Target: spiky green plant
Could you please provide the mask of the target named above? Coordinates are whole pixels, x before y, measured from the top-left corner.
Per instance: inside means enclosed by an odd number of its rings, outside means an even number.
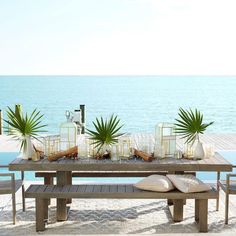
[[[14,112],[10,107],[8,107],[6,113],[7,115],[7,119],[4,119],[7,125],[5,128],[5,132],[6,130],[10,136],[19,141],[20,141],[21,145],[20,148],[21,150],[26,148],[27,143],[26,138],[27,136],[32,137],[36,139],[38,139],[38,135],[42,132],[46,132],[46,131],[42,129],[48,125],[42,125],[42,119],[43,115],[39,113],[41,112],[36,109],[33,110],[33,111],[29,116],[27,112],[25,115],[24,115],[19,106],[16,106],[16,108]]]
[[[95,131],[91,130],[92,129],[87,129],[87,134],[91,135],[90,136],[90,139],[93,140],[93,144],[95,145],[95,148],[98,148],[98,152],[99,152],[103,145],[109,145],[107,146],[114,144],[118,142],[118,137],[119,137],[124,134],[118,133],[123,126],[124,125],[120,125],[120,119],[118,119],[118,116],[116,116],[112,115],[109,119],[104,120],[104,119],[102,116],[99,120],[97,117],[95,122],[94,120],[93,124],[95,129]]]
[[[191,110],[193,109],[185,110],[183,108],[179,108],[179,114],[178,112],[179,118],[174,120],[176,120],[175,126],[176,124],[176,128],[175,130],[176,134],[179,134],[182,138],[186,139],[184,143],[192,143],[197,139],[199,139],[199,134],[203,134],[207,127],[213,124],[214,122],[207,123],[203,123],[203,115],[199,110],[195,109],[195,111]]]

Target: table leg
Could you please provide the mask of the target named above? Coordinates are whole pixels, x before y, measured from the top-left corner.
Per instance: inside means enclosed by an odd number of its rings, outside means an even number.
[[[67,183],[68,185],[72,185],[72,173],[73,172],[69,171],[67,173]],[[69,204],[72,203],[72,199],[67,199],[67,203]]]
[[[57,221],[63,221],[67,220],[67,206],[66,208],[67,199],[57,199]],[[68,176],[66,171],[57,171],[57,185],[62,186],[67,184],[67,176]]]
[[[54,185],[53,177],[44,177],[44,185]],[[50,205],[51,200],[50,199],[46,200],[48,201],[48,205]]]
[[[217,186],[218,196],[216,200],[216,211],[220,210],[219,209],[219,194],[220,188],[219,184],[220,178],[220,172],[217,172]]]
[[[183,206],[184,200],[180,199],[175,199],[177,200],[173,200],[173,205],[168,207],[170,208],[169,209],[172,216],[173,221],[175,222],[179,222],[183,221]]]
[[[195,199],[195,221],[198,222],[199,222],[199,199]]]
[[[168,174],[184,174],[184,171],[169,171]],[[167,205],[169,206],[173,205],[173,200],[171,199],[167,199]],[[185,198],[183,203],[184,203],[185,206],[186,202],[186,200]]]

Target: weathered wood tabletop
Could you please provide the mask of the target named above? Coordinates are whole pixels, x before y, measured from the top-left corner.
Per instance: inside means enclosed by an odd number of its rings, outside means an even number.
[[[10,163],[9,170],[14,171],[214,171],[218,171],[223,172],[232,171],[232,164],[225,159],[218,153],[216,153],[215,156],[207,159],[199,160],[178,159],[170,158],[160,159],[156,159],[151,162],[145,162],[139,159],[134,159],[117,161],[105,160],[96,160],[91,158],[74,160],[63,158],[56,161],[51,162],[46,159],[41,160],[36,162],[32,161],[24,160],[19,158]]]

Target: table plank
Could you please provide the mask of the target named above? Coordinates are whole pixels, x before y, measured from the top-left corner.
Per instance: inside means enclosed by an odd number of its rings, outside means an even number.
[[[139,160],[123,160],[120,162],[113,162],[110,160],[100,160],[90,159],[90,161],[65,159],[60,159],[55,162],[50,162],[47,160],[41,160],[37,162],[25,160],[21,159],[15,160],[9,165],[9,170],[14,171],[20,170],[25,171],[97,171],[95,170],[104,171],[164,171],[221,171],[219,172],[228,171],[232,171],[232,164],[223,158],[220,154],[216,153],[215,157],[210,158],[201,160],[193,160],[168,158],[162,159],[156,159],[151,162],[146,162]]]

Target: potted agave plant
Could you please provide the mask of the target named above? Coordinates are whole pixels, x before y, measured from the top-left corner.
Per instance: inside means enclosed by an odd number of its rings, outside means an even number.
[[[199,110],[195,109],[195,111],[191,110],[193,109],[185,110],[182,108],[180,108],[178,113],[179,117],[180,118],[176,119],[176,124],[175,122],[176,127],[175,132],[185,139],[185,143],[189,144],[192,146],[195,142],[196,146],[194,152],[194,158],[203,158],[204,156],[204,151],[202,143],[201,144],[199,135],[204,133],[207,127],[213,124],[214,122],[207,123],[203,123],[203,115]]]
[[[120,124],[120,118],[119,120],[117,116],[112,115],[109,119],[104,120],[103,116],[99,119],[98,117],[93,123],[95,130],[93,130],[87,129],[87,134],[91,137],[89,138],[93,141],[92,143],[97,150],[96,158],[111,158],[111,146],[117,143],[118,141],[118,137],[119,137],[124,134],[119,133],[120,129],[124,126]]]
[[[6,112],[7,116],[7,119],[3,121],[5,121],[7,125],[4,129],[9,133],[7,134],[11,136],[15,139],[20,142],[20,149],[22,152],[22,158],[25,159],[31,159],[33,152],[32,138],[37,139],[38,141],[39,133],[46,132],[43,128],[48,125],[42,125],[42,118],[43,116],[36,108],[29,116],[26,112],[24,116],[20,106],[16,106],[15,111],[14,111],[9,107],[8,107]]]

